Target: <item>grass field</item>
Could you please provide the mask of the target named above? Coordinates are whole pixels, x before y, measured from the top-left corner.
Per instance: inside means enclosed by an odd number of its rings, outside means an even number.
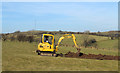
[[[92,38],[96,39],[97,42],[89,46],[90,47],[94,45],[95,44],[97,44],[97,48],[101,49],[105,48],[103,49],[113,50],[111,51],[116,50],[118,50],[118,39],[111,40],[107,38],[109,37],[96,36],[92,35],[88,35],[87,34],[88,40]],[[84,40],[84,37],[87,35],[82,34],[75,34],[77,43],[80,47],[81,46]],[[65,44],[73,46],[74,44],[72,38],[68,38],[70,39],[65,39],[60,43],[65,45],[67,45]],[[57,34],[58,35],[55,35],[56,43],[57,45],[57,42],[62,35],[63,34]],[[66,44],[66,42],[67,42],[67,43]],[[110,45],[110,46],[109,47],[109,45]]]
[[[39,56],[35,53],[32,51],[35,51],[37,48],[38,43],[32,43],[24,42],[12,41],[14,42],[8,41],[4,41],[6,42],[2,42],[2,70],[5,71],[36,71],[114,71],[118,70],[118,61],[112,60],[98,60],[88,59],[72,58],[56,57],[49,57]],[[85,53],[103,54],[114,55],[118,55],[116,50],[107,50],[109,49],[101,50],[101,49],[99,50],[87,48],[85,50],[83,47],[81,51]],[[71,47],[60,46],[59,48],[59,52],[58,53],[62,52],[63,53],[67,53],[65,52],[71,51],[76,52],[76,49]],[[101,39],[103,39],[102,37]],[[106,39],[105,37],[104,39]]]
[[[110,49],[108,48],[113,49],[119,48],[118,47],[118,39],[114,39],[116,40],[110,40],[98,41],[97,43],[99,48],[103,48]],[[109,45],[111,46],[108,46]]]

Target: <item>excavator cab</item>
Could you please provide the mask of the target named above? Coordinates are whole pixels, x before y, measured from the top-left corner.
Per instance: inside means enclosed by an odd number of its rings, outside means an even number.
[[[55,40],[54,35],[50,34],[43,34],[41,38],[41,43],[39,43],[38,48],[36,52],[40,55],[42,53],[48,53],[51,54],[49,53],[55,54],[56,50],[55,45]]]

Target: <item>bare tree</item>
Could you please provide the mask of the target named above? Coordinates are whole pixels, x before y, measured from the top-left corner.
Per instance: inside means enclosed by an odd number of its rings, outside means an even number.
[[[89,35],[88,30],[87,32],[83,34],[83,45],[85,48],[93,43],[97,42],[95,41],[97,40],[93,38],[89,38]]]
[[[90,32],[91,31],[88,30],[84,31],[84,34],[89,34]]]
[[[84,34],[83,37],[83,46],[86,48],[88,45],[88,41],[89,35],[88,34]]]

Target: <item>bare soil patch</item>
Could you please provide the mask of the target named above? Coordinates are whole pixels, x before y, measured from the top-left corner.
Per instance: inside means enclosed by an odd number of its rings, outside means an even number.
[[[60,53],[62,54],[57,54],[57,56],[64,57],[77,58],[91,59],[104,60],[120,60],[120,56],[115,56],[107,55],[97,54],[99,55],[91,54],[86,54],[79,52],[75,52],[77,53],[71,52],[69,51],[68,53],[64,54]]]

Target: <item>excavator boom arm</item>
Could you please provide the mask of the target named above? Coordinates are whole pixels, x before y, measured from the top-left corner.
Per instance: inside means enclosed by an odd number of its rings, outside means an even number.
[[[77,49],[78,48],[79,48],[76,42],[76,38],[74,34],[72,34],[73,41]]]
[[[61,41],[65,38],[72,38],[74,43],[77,49],[78,47],[78,46],[76,42],[76,39],[74,34],[70,35],[71,34],[66,34],[61,37],[60,38],[56,47],[58,47]]]

